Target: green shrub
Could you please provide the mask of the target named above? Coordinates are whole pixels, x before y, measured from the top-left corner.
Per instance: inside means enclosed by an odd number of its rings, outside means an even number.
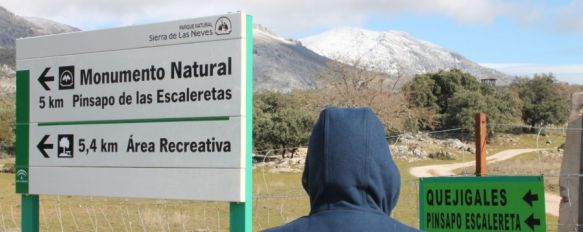
[[[437,151],[439,152],[430,153],[428,157],[432,159],[443,160],[454,160],[455,158],[450,152],[444,151]]]
[[[3,171],[6,172],[11,173],[15,173],[15,164],[13,163],[7,163],[3,165]]]
[[[277,149],[277,153],[284,154],[288,151],[293,153],[295,148],[302,146],[306,146],[308,141],[311,130],[314,124],[314,118],[308,113],[302,111],[299,106],[298,102],[289,94],[268,91],[264,91],[254,94],[254,107],[253,111],[254,123],[253,128],[254,146],[255,150],[260,152],[271,149]]]

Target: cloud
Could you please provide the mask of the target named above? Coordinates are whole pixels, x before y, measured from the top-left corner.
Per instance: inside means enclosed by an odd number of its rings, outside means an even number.
[[[564,6],[558,7],[557,11],[554,12],[553,19],[555,17],[554,24],[557,25],[556,30],[560,32],[566,32],[583,33],[583,0],[573,0],[568,4]]]
[[[563,49],[562,49],[555,53],[562,55],[563,56],[572,56],[574,57],[579,56],[583,56],[583,47],[571,47],[573,48]]]
[[[546,73],[553,73],[557,78],[559,80],[571,83],[579,84],[583,84],[583,64],[561,64],[557,65],[547,64],[539,64],[517,63],[480,63],[480,65],[498,70],[504,73],[515,76],[531,76],[535,74]]]
[[[510,1],[494,0],[473,0],[469,1],[451,0],[420,0],[416,1],[402,0],[294,0],[278,1],[256,0],[238,1],[234,0],[216,1],[168,0],[164,1],[152,0],[55,0],[48,1],[35,0],[0,0],[0,5],[4,6],[20,15],[44,17],[62,22],[85,29],[96,29],[106,26],[113,26],[126,25],[159,20],[167,20],[225,13],[229,11],[235,11],[242,10],[253,14],[257,22],[265,24],[276,31],[286,34],[291,34],[341,25],[356,26],[363,24],[371,15],[391,17],[406,12],[412,12],[418,14],[444,14],[463,23],[492,23],[497,17],[504,16],[512,18],[522,23],[530,23],[540,19],[543,7],[539,4],[523,0]]]

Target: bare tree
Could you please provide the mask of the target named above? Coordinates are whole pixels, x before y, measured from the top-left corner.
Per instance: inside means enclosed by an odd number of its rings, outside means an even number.
[[[327,69],[322,71],[319,77],[320,82],[315,90],[303,93],[305,100],[306,106],[322,108],[331,105],[342,107],[371,107],[376,113],[383,123],[385,127],[390,130],[404,130],[403,116],[409,111],[408,107],[405,103],[404,98],[401,93],[393,91],[396,85],[392,83],[389,75],[376,70],[370,67],[362,66],[357,61],[352,65],[348,65],[336,62],[330,62]],[[310,111],[320,111],[317,109],[307,110]],[[399,74],[397,78],[401,78]]]

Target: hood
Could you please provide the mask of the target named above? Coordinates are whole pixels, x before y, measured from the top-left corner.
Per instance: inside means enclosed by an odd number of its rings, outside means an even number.
[[[302,183],[310,198],[311,214],[324,210],[347,209],[381,211],[388,215],[396,205],[400,190],[400,174],[392,159],[382,124],[369,108],[344,109],[340,108],[327,108],[321,112],[319,119],[313,129],[310,139]]]

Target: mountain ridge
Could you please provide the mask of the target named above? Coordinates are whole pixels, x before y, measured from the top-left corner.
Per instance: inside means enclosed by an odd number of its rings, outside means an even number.
[[[33,17],[26,17],[18,16],[0,5],[0,96],[8,96],[13,97],[15,92],[15,41],[20,38],[70,32],[76,31],[80,31],[79,29],[74,27],[46,19]]]
[[[425,40],[418,39],[405,32],[392,30],[381,32],[352,27],[340,27],[312,36],[300,39],[303,45],[321,55],[338,61],[347,64],[355,65],[392,75],[403,74],[411,79],[415,74],[434,72],[456,68],[469,73],[480,79],[494,78],[498,80],[498,84],[507,84],[511,81],[511,77],[496,70],[484,67],[466,58],[460,54]]]
[[[329,69],[328,64],[333,61],[325,57],[321,56],[301,45],[300,41],[282,37],[267,28],[258,24],[254,26],[254,82],[255,90],[267,89],[270,90],[277,90],[285,92],[295,89],[304,89],[316,87],[318,81],[317,78],[321,72]]]
[[[401,85],[418,73],[438,71],[442,69],[457,68],[463,71],[471,73],[479,78],[486,77],[495,77],[504,82],[508,79],[505,75],[495,70],[486,68],[468,60],[460,54],[453,52],[427,41],[417,39],[405,32],[398,31],[378,32],[355,28],[343,27],[337,30],[345,30],[349,32],[336,35],[324,42],[338,48],[346,47],[346,42],[352,43],[347,50],[365,47],[370,52],[353,53],[344,55],[351,58],[358,57],[358,62],[367,61],[367,63],[360,63],[334,57],[333,52],[327,52],[317,46],[308,38],[298,40],[282,37],[270,29],[256,23],[253,27],[254,35],[254,90],[273,90],[287,92],[296,89],[309,89],[316,88],[323,73],[330,71],[335,66],[349,64],[367,68],[374,67],[371,71],[387,73],[387,78],[392,82],[399,80]],[[79,31],[79,29],[47,19],[32,17],[21,17],[0,6],[0,67],[0,95],[14,95],[15,83],[14,73],[15,65],[14,55],[15,39],[25,37]],[[413,59],[398,62],[374,59],[391,54],[390,50],[398,50],[404,47],[411,53],[401,53],[403,57],[413,57]],[[394,77],[397,71],[406,74],[407,78]],[[439,57],[432,61],[426,57]],[[429,54],[424,54],[424,50],[433,51]],[[439,59],[451,61],[440,63]],[[376,40],[361,40],[372,37]],[[321,34],[310,37],[316,39]],[[412,45],[405,47],[402,43]],[[353,40],[360,37],[361,41]]]
[[[18,16],[0,5],[0,47],[11,49],[15,49],[15,40],[20,38],[53,34],[76,31],[80,31],[80,29],[67,25],[46,19],[34,17],[26,17]]]

